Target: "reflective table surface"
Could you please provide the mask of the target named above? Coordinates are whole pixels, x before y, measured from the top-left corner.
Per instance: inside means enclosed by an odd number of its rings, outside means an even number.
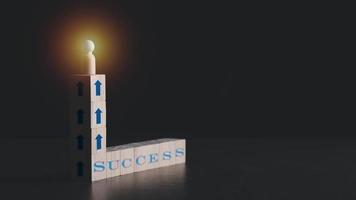
[[[120,199],[254,199],[258,200],[269,199],[356,199],[356,141],[339,139],[335,140],[279,139],[226,139],[219,140],[215,139],[187,140],[187,163],[179,165],[126,175],[92,183],[77,183],[68,181],[66,177],[67,171],[67,152],[64,148],[66,143],[64,140],[8,140],[0,142],[1,161],[0,172],[0,199],[97,199],[101,200]]]

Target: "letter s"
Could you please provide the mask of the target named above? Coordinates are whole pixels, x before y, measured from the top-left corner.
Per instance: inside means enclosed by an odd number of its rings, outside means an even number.
[[[184,155],[184,148],[177,148],[176,151],[176,157],[179,157]]]
[[[94,163],[94,172],[101,172],[105,170],[105,166],[104,162],[103,162],[98,161]]]
[[[163,160],[170,160],[172,156],[170,151],[165,151],[167,152],[163,152]]]

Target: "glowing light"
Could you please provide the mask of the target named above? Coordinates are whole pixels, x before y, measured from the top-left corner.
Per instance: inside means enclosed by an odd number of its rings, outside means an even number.
[[[89,40],[85,40],[84,45],[84,50],[87,55],[89,53],[92,54],[95,48],[95,45],[93,41]]]
[[[128,49],[128,31],[126,23],[116,13],[105,10],[101,10],[96,7],[93,9],[81,8],[71,9],[70,11],[59,13],[59,15],[49,23],[48,29],[44,31],[45,43],[46,45],[43,59],[47,59],[47,66],[52,67],[51,71],[60,71],[61,73],[68,74],[80,73],[80,66],[83,61],[83,53],[94,52],[97,62],[98,73],[111,73],[110,71],[118,72],[128,59],[128,51],[123,49]]]

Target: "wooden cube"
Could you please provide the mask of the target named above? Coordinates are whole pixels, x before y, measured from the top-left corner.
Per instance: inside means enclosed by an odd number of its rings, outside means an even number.
[[[70,102],[74,104],[80,104],[84,102],[105,101],[106,101],[106,91],[105,75],[101,75],[99,74],[93,75],[79,74],[77,75],[73,75],[70,77],[69,84]]]
[[[134,171],[136,172],[143,171],[147,169],[147,155],[150,151],[151,150],[150,148],[151,146],[144,142],[140,143],[138,143],[134,144]]]
[[[78,104],[71,104],[69,110],[69,121],[70,129],[87,129],[91,128],[91,103],[89,102],[84,102],[86,103]]]
[[[73,154],[75,155],[71,155],[69,159],[69,171],[70,179],[74,181],[90,181],[91,179],[91,163],[90,154]]]
[[[175,141],[175,164],[185,163],[186,159],[186,140],[184,139],[178,139],[176,140]]]
[[[69,151],[71,155],[78,154],[83,154],[90,155],[91,153],[91,129],[72,129],[71,131],[70,129],[69,140]]]
[[[100,75],[96,74],[98,75],[91,75],[90,81],[91,87],[91,101],[106,101],[106,90],[105,75]]]
[[[129,174],[134,172],[134,149],[133,145],[127,144],[129,145],[121,145],[119,149],[120,150],[121,166],[121,175]]]
[[[159,157],[160,167],[168,166],[176,164],[175,163],[175,141],[174,139],[166,138],[164,139],[159,139]]]
[[[99,128],[91,128],[91,151],[92,155],[95,155],[97,153],[104,152],[106,151],[106,147],[107,143],[106,140],[107,136],[106,131],[106,127],[103,127]]]
[[[112,170],[109,170],[109,162],[110,164],[110,168],[112,168],[113,170],[114,166],[113,164],[115,164],[111,161],[113,161],[115,156],[113,155],[113,151],[109,151],[109,147],[108,149],[107,147],[106,158],[107,161],[105,166],[106,170],[106,177],[108,178],[112,177]]]
[[[112,177],[119,176],[121,175],[121,150],[115,150],[114,152],[113,150],[113,155],[114,155],[112,159],[113,160],[117,163],[113,163],[115,164],[113,165],[115,169],[113,170],[112,171]]]
[[[96,153],[96,154],[91,156],[92,160],[92,174],[91,179],[92,181],[96,181],[104,179],[106,179],[106,167],[107,163],[106,152],[102,151],[104,152]]]
[[[70,105],[69,113],[70,127],[73,128],[94,128],[105,127],[106,125],[106,102],[104,101],[98,101],[96,102],[84,102],[80,104],[74,104]]]
[[[146,156],[147,156],[147,168],[145,169],[152,169],[160,167],[159,154],[159,146],[160,146],[158,141],[156,140],[150,140],[152,141],[148,141],[147,144],[149,146],[149,150]]]
[[[95,102],[92,102],[91,105],[91,128],[105,127],[106,125],[106,102],[104,101],[99,101]]]
[[[113,177],[121,175],[121,161],[120,157],[121,155],[120,146],[116,146],[112,147],[108,147],[107,150],[107,178]]]

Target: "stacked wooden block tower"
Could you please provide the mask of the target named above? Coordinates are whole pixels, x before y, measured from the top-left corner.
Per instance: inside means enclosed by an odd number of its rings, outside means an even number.
[[[72,178],[80,180],[94,181],[145,170],[173,165],[185,162],[185,158],[186,152],[184,139],[173,139],[169,138],[153,140],[111,147],[107,147],[106,142],[106,92],[105,75],[93,74],[81,74],[79,75],[73,75],[70,80],[70,154],[70,170]]]

